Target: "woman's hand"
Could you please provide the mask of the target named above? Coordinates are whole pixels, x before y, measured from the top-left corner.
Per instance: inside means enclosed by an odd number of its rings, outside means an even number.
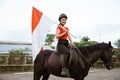
[[[73,41],[71,44],[70,42],[70,46],[74,46],[74,45]]]
[[[65,29],[64,33],[65,35],[68,31],[69,30]]]

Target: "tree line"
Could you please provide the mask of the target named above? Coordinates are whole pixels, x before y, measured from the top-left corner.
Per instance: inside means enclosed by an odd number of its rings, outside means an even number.
[[[81,41],[75,42],[74,41],[75,46],[86,46],[98,43],[99,42],[95,41],[89,40],[91,39],[87,36],[83,36],[80,40]],[[45,41],[45,45],[50,46],[51,48],[53,41],[54,43],[55,35],[56,34],[47,34],[46,40]],[[117,48],[120,48],[120,39],[119,39],[115,41],[114,44]]]

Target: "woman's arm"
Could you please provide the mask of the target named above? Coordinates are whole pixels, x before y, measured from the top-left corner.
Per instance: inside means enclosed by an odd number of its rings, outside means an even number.
[[[74,45],[71,37],[69,31],[68,34],[68,38],[70,42],[70,45]]]
[[[60,34],[60,30],[58,28],[56,31],[56,38],[58,38],[66,34],[67,30],[64,32]]]

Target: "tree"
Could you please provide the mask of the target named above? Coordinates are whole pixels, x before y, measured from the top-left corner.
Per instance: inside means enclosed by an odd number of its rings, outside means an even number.
[[[119,48],[120,48],[120,39],[117,40],[117,42],[116,40],[114,44]]]
[[[116,40],[114,44],[118,47],[118,51],[116,53],[116,57],[117,55],[119,62],[120,60],[120,39],[117,40],[117,42]]]
[[[81,40],[81,41],[86,42],[87,42],[91,39],[87,36],[83,36]]]
[[[55,34],[47,34],[47,36],[45,42],[46,42],[45,45],[52,47],[54,46],[51,45],[54,41]]]
[[[81,38],[80,42],[74,42],[75,46],[88,46],[94,44],[98,43],[96,42],[98,41],[90,41],[90,38],[87,36],[85,36]]]

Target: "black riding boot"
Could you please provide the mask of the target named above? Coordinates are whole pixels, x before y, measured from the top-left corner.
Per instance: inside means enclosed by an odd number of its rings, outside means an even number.
[[[68,55],[64,54],[61,54],[61,58],[62,68],[61,75],[66,77],[70,77],[69,71],[67,67],[68,67]]]

